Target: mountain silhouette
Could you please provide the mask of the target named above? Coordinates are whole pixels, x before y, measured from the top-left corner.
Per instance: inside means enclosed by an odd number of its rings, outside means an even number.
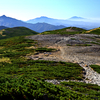
[[[0,30],[8,28],[9,27],[1,26],[0,25]]]
[[[58,25],[59,21],[58,19],[50,18],[49,18],[45,16],[40,16],[42,17],[38,17],[34,19],[31,19],[25,22],[30,23],[34,23],[32,24],[39,23],[46,23],[56,25]]]
[[[37,23],[44,23],[42,22],[54,25],[63,25],[67,27],[71,27],[69,26],[74,27],[78,27],[86,29],[89,29],[87,30],[95,28],[100,27],[100,23],[98,23],[92,20],[86,18],[75,16],[74,16],[70,18],[65,20],[59,19],[50,18],[45,16],[40,16],[42,17],[36,17],[38,18],[31,19],[25,22],[34,24]]]
[[[85,19],[85,18],[74,16],[69,19]]]
[[[20,20],[18,20],[14,18],[8,17],[4,15],[0,17],[0,26],[3,26],[11,28],[14,27],[26,27],[37,32],[41,32],[40,33],[44,31],[52,30],[64,28],[66,26],[58,26],[52,25],[45,23],[39,23],[33,24],[24,22]]]

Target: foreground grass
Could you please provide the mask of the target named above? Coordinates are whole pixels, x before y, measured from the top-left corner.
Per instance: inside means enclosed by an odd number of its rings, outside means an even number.
[[[93,96],[95,97],[96,95],[91,96],[87,95],[87,96],[81,93],[77,92],[74,91],[64,86],[58,85],[54,85],[50,83],[45,82],[43,79],[39,80],[37,80],[37,79],[25,76],[17,78],[14,79],[10,78],[0,78],[0,100],[8,99],[9,100],[35,100],[33,99],[40,100],[75,100],[73,99],[78,100],[90,100],[94,99],[92,98]],[[97,94],[99,95],[99,93]],[[97,97],[99,98],[99,96]]]
[[[73,82],[69,81],[71,82],[63,82],[61,83],[63,87],[65,87],[71,89],[73,91],[77,91],[77,93],[80,93],[84,95],[88,95],[86,96],[89,97],[93,100],[97,99],[98,100],[100,99],[100,86],[95,85],[91,84],[82,83],[81,81],[81,83],[77,82]],[[86,98],[86,100],[87,100],[87,99]]]
[[[5,99],[12,100],[35,100],[33,99],[40,100],[95,100],[95,99],[99,100],[100,98],[100,87],[96,85],[87,84],[83,83],[75,82],[62,82],[61,85],[53,85],[52,83],[48,83],[44,81],[44,79],[37,80],[36,78],[29,77],[26,75],[16,78],[7,78],[1,77],[0,80],[0,100],[7,100]]]

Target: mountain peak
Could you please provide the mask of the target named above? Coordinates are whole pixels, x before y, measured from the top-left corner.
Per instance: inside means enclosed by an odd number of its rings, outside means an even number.
[[[7,16],[4,15],[0,16],[5,18]]]
[[[42,18],[46,19],[49,18],[45,16],[42,16],[38,18]]]
[[[40,16],[43,18],[48,18],[45,16]]]
[[[84,18],[76,16],[74,16],[69,19],[84,19]]]

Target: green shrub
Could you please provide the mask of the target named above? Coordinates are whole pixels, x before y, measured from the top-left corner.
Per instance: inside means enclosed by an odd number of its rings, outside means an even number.
[[[91,68],[93,68],[93,70],[99,73],[100,73],[100,66],[98,65],[90,65]]]

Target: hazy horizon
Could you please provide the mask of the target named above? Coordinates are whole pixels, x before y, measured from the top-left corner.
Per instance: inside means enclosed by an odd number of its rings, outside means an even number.
[[[0,7],[1,11],[0,12],[0,16],[5,15],[9,17],[15,18],[19,20],[28,21],[26,20],[33,19],[38,17],[45,16],[50,18],[61,19],[67,19],[72,17],[75,16],[91,19],[98,20],[100,20],[100,16],[99,12],[100,8],[99,6],[100,2],[99,0],[49,0],[51,1],[43,0],[2,0],[0,3],[1,4]]]

